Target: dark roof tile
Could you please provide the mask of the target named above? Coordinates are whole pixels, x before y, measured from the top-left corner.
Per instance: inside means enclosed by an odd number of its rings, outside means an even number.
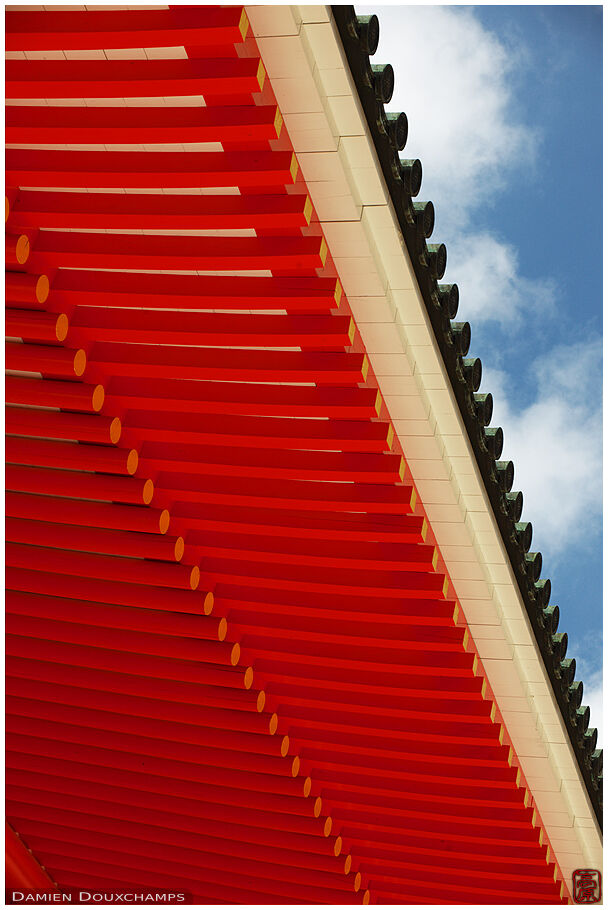
[[[391,65],[371,65],[368,57],[376,52],[379,38],[379,24],[376,16],[357,17],[353,6],[332,6],[333,13],[387,185],[431,322],[516,579],[600,827],[602,823],[602,750],[597,749],[597,730],[588,728],[590,716],[589,708],[581,705],[583,684],[574,680],[575,660],[567,657],[567,633],[558,632],[559,609],[549,605],[551,586],[549,579],[539,579],[542,565],[542,554],[529,552],[532,541],[532,525],[528,522],[520,523],[523,501],[522,492],[510,492],[513,479],[512,462],[500,462],[503,438],[502,428],[488,428],[492,410],[492,395],[475,395],[481,381],[481,360],[467,357],[471,334],[468,323],[452,323],[458,308],[458,286],[439,284],[448,262],[445,244],[426,244],[434,225],[434,210],[431,202],[413,203],[412,198],[420,192],[423,169],[419,160],[400,159],[397,151],[404,147],[407,137],[407,116],[403,113],[393,114],[383,110],[393,94],[394,74]]]

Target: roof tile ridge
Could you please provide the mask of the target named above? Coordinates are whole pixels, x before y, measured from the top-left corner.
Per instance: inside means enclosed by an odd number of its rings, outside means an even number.
[[[439,285],[447,266],[447,250],[444,244],[427,244],[434,228],[434,209],[431,202],[413,202],[421,187],[422,166],[419,160],[400,159],[399,153],[407,142],[407,118],[405,113],[388,113],[384,106],[391,101],[394,85],[393,66],[371,64],[369,58],[378,50],[379,22],[376,16],[357,16],[352,5],[332,5],[332,11],[378,158],[429,317],[498,527],[582,775],[600,827],[602,823],[603,750],[597,748],[597,729],[589,728],[590,710],[582,705],[583,683],[575,680],[576,660],[566,657],[568,633],[558,631],[559,607],[550,605],[551,581],[540,578],[542,554],[529,551],[533,539],[531,522],[520,522],[523,506],[523,493],[511,491],[514,473],[513,462],[500,461],[503,445],[503,428],[491,428],[492,398],[491,394],[477,394],[481,381],[482,366],[480,358],[467,358],[471,333],[469,324],[453,322],[458,310],[459,294],[457,284]]]

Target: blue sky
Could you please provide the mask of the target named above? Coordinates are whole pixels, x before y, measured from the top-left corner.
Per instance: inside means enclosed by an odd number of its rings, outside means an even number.
[[[524,491],[524,519],[534,523],[533,548],[543,553],[543,576],[552,579],[552,602],[560,605],[560,629],[569,633],[569,656],[575,656],[585,687],[584,701],[592,706],[592,725],[601,726],[600,682],[602,655],[601,437],[602,237],[602,8],[598,6],[356,6],[358,13],[376,13],[380,20],[380,45],[373,62],[390,62],[395,70],[395,91],[389,109],[407,112],[410,136],[402,156],[421,158],[424,176],[420,200],[432,199],[437,213],[433,242],[446,242],[448,252],[447,280],[459,283],[461,303],[458,319],[469,319],[472,327],[471,353],[481,357],[484,369],[483,390],[492,392],[495,402],[493,424],[505,429],[505,456],[516,463],[515,487]]]

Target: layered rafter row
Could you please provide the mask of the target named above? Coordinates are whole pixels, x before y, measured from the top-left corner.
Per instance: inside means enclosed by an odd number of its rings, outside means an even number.
[[[7,803],[10,822],[60,889],[133,887],[154,877],[155,887],[186,891],[199,903],[556,903],[565,898],[562,879],[502,724],[353,321],[242,8],[180,7],[175,9],[7,13],[8,72],[7,406]],[[435,880],[430,899],[420,871]]]

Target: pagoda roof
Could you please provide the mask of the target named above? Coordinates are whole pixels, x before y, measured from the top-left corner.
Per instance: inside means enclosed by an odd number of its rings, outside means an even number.
[[[141,891],[142,879],[165,891],[186,891],[198,903],[566,903],[572,868],[596,862],[599,838],[590,806],[602,762],[581,712],[579,753],[559,729],[549,744],[541,739],[540,720],[552,725],[569,664],[537,559],[528,558],[531,528],[519,522],[522,497],[509,493],[509,467],[500,464],[500,432],[489,429],[489,401],[475,398],[480,362],[467,359],[468,329],[453,323],[458,291],[439,287],[446,249],[428,244],[433,210],[415,203],[419,164],[400,162],[407,119],[387,114],[391,68],[370,68],[376,19],[357,20],[351,7],[178,7],[8,10],[7,26],[7,498],[7,838],[13,887]],[[453,446],[455,479],[476,503],[466,521],[428,441]],[[472,542],[479,521],[498,555],[486,579]],[[550,654],[535,634],[542,618],[552,646],[552,689],[540,672]],[[524,592],[537,606],[521,623]],[[515,555],[530,568],[524,587]],[[570,678],[570,708],[582,693]],[[382,324],[391,294],[399,303]]]
[[[575,660],[567,656],[568,635],[559,628],[559,608],[550,605],[551,581],[540,577],[542,554],[531,551],[532,527],[531,522],[521,521],[524,494],[512,491],[514,465],[500,460],[503,429],[491,427],[491,394],[477,395],[481,379],[482,365],[480,359],[467,357],[471,334],[469,324],[456,321],[459,299],[458,285],[441,285],[447,254],[445,245],[427,242],[433,230],[433,203],[414,201],[421,188],[422,164],[417,160],[403,160],[399,154],[407,138],[407,113],[389,113],[386,106],[393,92],[394,76],[391,64],[379,65],[369,62],[378,48],[379,22],[376,16],[358,18],[352,5],[333,5],[332,10],[381,169],[410,258],[426,310],[506,551],[556,699],[600,826],[602,822],[602,750],[597,749],[597,729],[589,727],[589,710],[581,703],[582,683],[575,682]]]

